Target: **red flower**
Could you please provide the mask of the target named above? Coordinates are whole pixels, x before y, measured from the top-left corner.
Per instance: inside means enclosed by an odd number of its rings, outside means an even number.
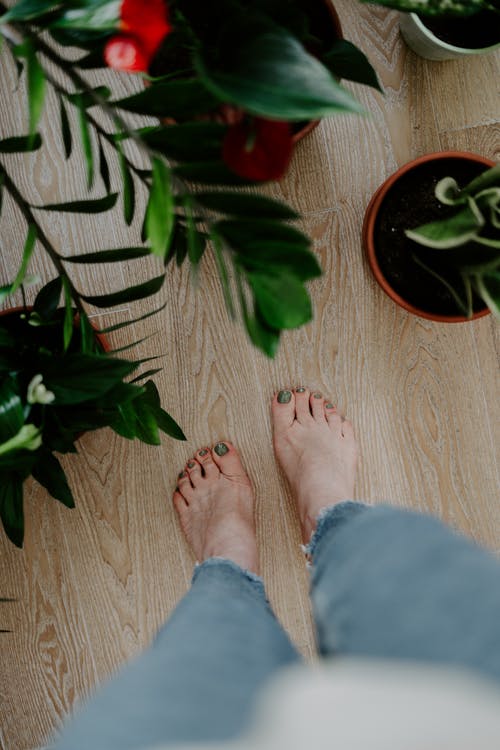
[[[118,70],[133,71],[147,71],[152,59],[166,35],[170,33],[172,28],[168,20],[168,9],[164,0],[123,0],[120,11],[120,30],[125,32],[111,38],[106,45],[104,52],[104,58],[109,66]]]
[[[290,125],[286,122],[269,120],[260,118],[253,118],[233,125],[229,128],[224,140],[222,155],[225,162],[235,173],[242,177],[254,180],[271,180],[281,178],[285,173],[290,161],[293,151],[293,143]]]

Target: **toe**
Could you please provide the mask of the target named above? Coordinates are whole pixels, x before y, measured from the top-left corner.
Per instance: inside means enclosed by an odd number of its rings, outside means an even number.
[[[325,409],[325,417],[327,420],[336,413],[337,406],[332,402],[330,401],[325,401],[324,407]]]
[[[196,488],[200,483],[203,479],[201,466],[195,458],[191,458],[187,463],[185,469],[188,475],[192,485]]]
[[[332,409],[326,409],[326,417],[328,424],[337,435],[341,437],[342,431],[343,417],[339,414],[336,407]]]
[[[295,387],[295,408],[297,421],[298,420],[301,424],[311,422],[312,418],[310,407],[310,390],[302,386]]]
[[[246,477],[246,473],[241,461],[239,454],[233,445],[227,441],[223,441],[216,443],[212,450],[212,458],[217,465],[221,473],[229,477],[238,477],[242,476]]]
[[[202,472],[206,478],[211,479],[215,479],[219,476],[220,472],[218,467],[212,458],[212,454],[210,448],[202,448],[197,451],[196,459],[202,468]]]
[[[272,412],[273,428],[276,433],[287,429],[292,425],[295,418],[295,401],[293,392],[288,389],[282,389],[274,394],[272,402]]]
[[[173,503],[179,515],[183,515],[189,506],[186,500],[180,492],[177,487],[173,495]]]
[[[310,399],[310,408],[313,418],[317,421],[325,423],[325,400],[320,392],[312,392]]]
[[[194,491],[194,489],[192,485],[187,471],[183,470],[178,476],[177,485],[178,492],[189,502],[190,498],[192,498]]]

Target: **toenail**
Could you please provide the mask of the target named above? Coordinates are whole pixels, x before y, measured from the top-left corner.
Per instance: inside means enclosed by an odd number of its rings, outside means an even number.
[[[180,479],[185,477],[187,472],[183,471],[179,473],[178,478]]]
[[[221,442],[221,443],[216,444],[214,448],[214,452],[219,456],[222,456],[226,454],[229,450],[229,449],[225,443]]]
[[[330,402],[326,404],[326,408],[329,409],[333,409],[334,407],[334,405]]]
[[[278,403],[285,404],[290,402],[291,398],[292,395],[290,391],[286,390],[283,390],[279,392],[277,397]]]
[[[204,449],[203,449],[199,451],[199,455],[202,457],[206,456],[208,454],[208,450]]]
[[[195,462],[193,461],[189,461],[187,465],[188,468],[191,469],[195,466]]]
[[[304,393],[306,389],[305,388],[301,386],[302,387],[298,387],[294,390],[296,390],[296,393]]]
[[[315,399],[320,399],[322,398],[322,394],[320,393],[315,393],[314,396]]]

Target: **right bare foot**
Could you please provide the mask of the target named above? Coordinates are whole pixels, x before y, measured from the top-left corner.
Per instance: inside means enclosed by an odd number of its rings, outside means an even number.
[[[316,392],[311,393],[307,388],[298,387],[293,390],[282,390],[273,397],[272,408],[274,444],[276,456],[290,484],[298,505],[304,543],[309,542],[317,524],[318,515],[322,509],[345,500],[352,500],[358,452],[352,424],[339,415],[335,406]]]

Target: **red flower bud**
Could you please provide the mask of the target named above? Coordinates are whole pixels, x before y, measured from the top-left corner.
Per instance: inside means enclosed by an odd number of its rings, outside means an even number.
[[[146,71],[148,67],[148,62],[138,41],[132,36],[121,35],[111,38],[106,45],[104,52],[104,58],[108,66],[115,69],[123,71],[135,72]]]
[[[152,59],[166,35],[173,29],[168,20],[168,9],[164,0],[123,0],[120,11],[120,28],[124,33],[110,39],[106,45],[104,52],[104,58],[109,66],[120,70],[133,71],[147,71]]]
[[[280,121],[274,121],[261,118],[253,118],[233,125],[228,130],[224,140],[222,155],[225,162],[235,173],[242,177],[254,180],[271,180],[281,178],[287,170],[293,151],[293,144],[291,130],[289,123]]]

